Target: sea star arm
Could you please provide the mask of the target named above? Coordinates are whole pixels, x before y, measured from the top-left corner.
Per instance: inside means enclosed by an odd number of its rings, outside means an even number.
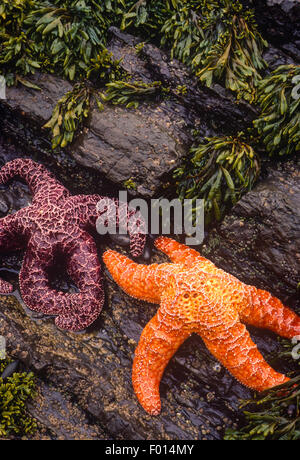
[[[92,237],[86,233],[82,233],[82,235],[76,239],[76,243],[71,240],[70,252],[67,256],[67,272],[76,285],[79,290],[78,294],[70,295],[72,303],[72,308],[58,317],[55,321],[58,328],[76,331],[84,330],[94,322],[98,317],[102,310],[105,298],[103,286],[102,272],[96,245]]]
[[[57,198],[60,196],[68,197],[70,194],[66,188],[56,180],[54,176],[42,165],[35,162],[30,159],[16,159],[2,166],[0,173],[0,183],[3,184],[7,182],[16,176],[17,176],[25,180],[29,187],[31,192],[34,196],[33,202],[37,200],[43,200],[48,197],[49,192],[51,188],[55,190],[55,194]]]
[[[56,325],[62,329],[77,331],[83,330],[95,321],[101,311],[104,301],[104,294],[102,285],[101,272],[96,246],[91,236],[83,234],[77,236],[75,240],[70,239],[68,251],[64,254],[68,260],[67,270],[80,291],[75,294],[60,292],[53,289],[50,284],[48,272],[54,261],[54,255],[53,248],[45,242],[42,246],[44,253],[35,246],[34,242],[29,242],[20,274],[20,283],[21,293],[24,301],[29,308],[35,311],[43,312],[44,314],[58,316],[55,320]]]
[[[269,292],[251,287],[251,291],[252,303],[248,303],[244,310],[240,312],[240,319],[247,324],[253,325],[257,327],[268,329],[283,337],[291,339],[296,336],[300,336],[300,317],[290,309],[284,306],[280,300],[272,296]]]
[[[20,237],[18,233],[18,221],[17,217],[18,213],[14,215],[10,215],[0,220],[0,247],[1,251],[10,251],[22,249],[24,246],[24,242]],[[1,279],[0,280],[0,293],[4,294],[8,294],[13,292],[13,286],[9,283]]]
[[[245,326],[238,321],[232,324],[227,325],[224,320],[221,328],[217,328],[212,330],[198,331],[210,351],[228,370],[237,380],[246,386],[258,391],[263,391],[270,388],[281,385],[289,380],[287,377],[274,371],[267,363],[252,340]]]
[[[188,267],[192,264],[198,261],[204,261],[211,264],[207,259],[203,258],[198,252],[191,248],[183,244],[181,244],[174,240],[166,237],[159,237],[155,242],[156,248],[160,250],[166,254],[170,258],[173,263],[182,264]]]
[[[132,297],[154,303],[159,303],[161,298],[161,275],[162,277],[161,265],[154,264],[149,266],[137,264],[123,255],[111,250],[104,252],[103,259],[109,271],[114,279],[125,292]]]
[[[161,410],[161,403],[159,389],[160,382],[165,369],[170,360],[182,343],[188,338],[190,334],[184,327],[182,322],[165,313],[160,309],[155,317],[148,323],[143,332],[136,350],[133,367],[133,383],[134,389],[140,403],[147,412],[152,415],[158,415]]]
[[[48,249],[48,257],[44,258],[32,245],[30,241],[28,247],[25,253],[22,266],[19,277],[20,285],[20,291],[25,304],[31,309],[38,312],[42,312],[49,315],[58,315],[61,311],[64,298],[64,293],[55,291],[50,285],[48,271],[52,264],[54,259],[50,246]]]
[[[98,195],[91,195],[89,196],[80,196],[72,197],[70,201],[74,204],[75,207],[74,212],[76,212],[81,220],[83,226],[94,229],[101,225],[105,227],[114,227],[115,231],[122,226],[123,230],[130,236],[130,249],[133,256],[137,257],[143,254],[146,241],[146,225],[144,220],[140,213],[133,209],[130,209],[126,203],[119,202],[119,200],[106,197],[102,197]]]

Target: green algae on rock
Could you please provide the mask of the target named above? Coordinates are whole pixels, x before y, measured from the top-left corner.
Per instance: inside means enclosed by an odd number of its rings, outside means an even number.
[[[187,162],[185,166],[177,169],[174,174],[175,179],[179,180],[178,187],[178,194],[181,199],[205,199],[205,208],[206,222],[209,223],[213,220],[219,221],[223,218],[228,205],[235,205],[242,195],[251,190],[259,176],[260,172],[260,159],[251,146],[247,144],[244,133],[240,133],[236,136],[231,136],[207,138],[205,142],[194,147],[191,151],[192,157],[191,162]]]
[[[247,424],[241,430],[228,429],[225,434],[225,440],[300,440],[300,374],[298,371],[288,383],[276,388],[267,391],[251,400],[241,402],[241,407],[248,407],[248,410],[244,412]],[[296,356],[296,350],[295,341],[291,342],[285,341],[285,352],[280,354],[279,357],[283,356],[287,357],[291,360],[294,359],[294,366],[297,362],[300,369],[300,355]]]
[[[162,29],[163,35],[162,44],[172,44],[172,56],[176,57],[191,66],[201,82],[209,86],[214,82],[219,82],[237,94],[238,99],[242,98],[250,102],[256,100],[256,90],[261,77],[261,72],[268,66],[263,59],[263,51],[267,44],[258,31],[255,21],[253,11],[245,9],[239,1],[223,0],[219,1],[203,1],[177,2],[178,6],[170,19],[166,21]]]
[[[244,9],[239,1],[232,2],[222,0],[221,7],[214,1],[201,0],[184,2],[180,0],[139,2],[118,0],[99,3],[92,0],[56,0],[48,1],[19,0],[5,1],[0,8],[0,68],[9,85],[20,83],[34,89],[39,87],[26,78],[38,70],[62,76],[70,81],[83,82],[86,78],[97,84],[104,84],[107,79],[111,82],[116,79],[113,70],[114,64],[106,48],[110,26],[118,26],[124,29],[132,28],[148,38],[151,30],[161,38],[161,45],[172,44],[174,54],[185,62],[185,51],[180,51],[183,46],[181,36],[188,34],[188,51],[193,50],[190,63],[199,78],[210,87],[212,80],[224,83],[225,87],[237,92],[238,96],[253,102],[259,73],[266,66],[261,56],[264,42],[257,30],[251,12]],[[57,124],[52,128],[54,137],[53,147],[57,146],[58,138],[63,147],[73,140],[77,124],[71,129],[61,122],[61,134],[57,136]],[[124,103],[126,96],[126,75],[120,85],[108,86],[109,98],[114,91],[114,102]],[[192,30],[176,19],[183,11],[192,16]],[[150,92],[140,92],[141,98]],[[171,26],[175,15],[175,29]],[[132,106],[136,106],[136,101],[128,102]],[[57,107],[53,115],[57,114]]]
[[[29,399],[35,396],[35,381],[33,373],[22,373],[16,372],[5,380],[0,377],[0,435],[1,437],[13,435],[19,436],[31,434],[37,429],[36,421],[29,416],[27,412],[26,403]],[[4,371],[7,366],[12,362],[9,358],[5,360],[0,360],[0,375]]]
[[[262,139],[270,156],[279,156],[297,154],[300,150],[300,117],[299,113],[300,103],[300,65],[285,65],[279,67],[269,76],[262,80],[259,86],[259,102],[261,109],[261,113],[258,119],[254,121],[254,125]]]

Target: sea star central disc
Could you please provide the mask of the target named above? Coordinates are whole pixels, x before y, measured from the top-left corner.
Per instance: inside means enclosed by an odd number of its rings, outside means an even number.
[[[156,246],[170,257],[173,264],[138,265],[124,256],[113,251],[107,251],[104,255],[104,260],[112,276],[125,292],[133,297],[154,303],[161,303],[157,314],[148,324],[143,332],[135,354],[133,369],[133,385],[139,401],[146,411],[153,415],[159,414],[161,409],[159,386],[165,367],[180,345],[193,333],[199,334],[212,354],[228,369],[235,378],[248,387],[260,391],[285,383],[288,379],[283,375],[278,373],[269,366],[250,337],[244,323],[271,330],[284,337],[291,338],[300,335],[300,317],[267,292],[246,285],[231,275],[221,270],[194,250],[162,236],[156,242]]]

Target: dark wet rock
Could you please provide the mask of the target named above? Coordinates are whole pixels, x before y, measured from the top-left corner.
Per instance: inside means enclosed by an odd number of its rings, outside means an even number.
[[[79,142],[69,149],[69,154],[81,165],[93,169],[109,180],[123,188],[126,180],[131,179],[135,182],[139,193],[148,196],[152,195],[161,184],[162,178],[176,167],[188,151],[191,141],[191,136],[190,132],[197,124],[195,117],[190,117],[186,110],[177,103],[165,102],[159,105],[153,104],[136,111],[118,107],[106,107],[105,114],[99,112],[96,108],[92,111],[90,125],[85,131],[85,135],[80,136]],[[7,101],[3,102],[2,106],[15,114],[19,114],[33,125],[40,129],[50,117],[56,103],[71,87],[67,82],[53,76],[36,74],[31,81],[40,86],[42,90],[38,91],[20,86],[7,89]],[[38,135],[42,137],[47,137],[46,131],[40,131]],[[208,128],[204,129],[204,133],[208,133]]]
[[[71,401],[71,397],[64,390],[58,391],[56,387],[51,385],[46,385],[41,379],[37,379],[37,395],[29,404],[29,409],[31,416],[35,418],[38,424],[38,432],[34,435],[34,439],[51,440],[104,440],[108,438],[105,432],[101,429],[101,425],[88,418],[86,414],[75,404]]]
[[[79,165],[97,174],[99,183],[108,182],[120,188],[124,188],[124,183],[130,179],[135,186],[131,193],[147,197],[158,196],[172,171],[179,165],[187,154],[193,139],[192,133],[194,129],[203,137],[237,132],[246,129],[257,115],[256,109],[243,101],[237,102],[234,95],[217,84],[210,88],[200,86],[198,81],[178,60],[170,60],[169,53],[162,50],[151,44],[146,44],[139,54],[134,46],[141,41],[134,36],[121,32],[112,26],[110,33],[109,49],[117,59],[122,59],[122,67],[130,74],[132,79],[149,83],[159,80],[169,91],[169,96],[162,100],[142,103],[138,110],[109,106],[101,113],[94,107],[84,129],[78,135],[77,141],[64,152],[60,154],[59,161],[66,167]],[[41,92],[21,86],[7,89],[7,100],[0,103],[1,119],[0,123],[14,135],[23,146],[32,149],[32,145],[41,149],[51,156],[49,137],[49,131],[40,129],[50,117],[55,104],[72,87],[69,83],[52,75],[42,75],[37,73],[31,80],[41,88]],[[272,69],[280,64],[293,62],[291,57],[280,50],[271,47],[266,53],[266,57]],[[187,94],[178,94],[177,86],[186,86]],[[90,189],[89,181],[85,188]]]
[[[0,194],[0,213],[6,214],[8,212],[9,208],[7,200],[5,195]]]
[[[255,108],[242,101],[237,104],[235,95],[218,85],[214,85],[212,89],[199,85],[198,79],[192,75],[188,68],[176,59],[170,60],[170,53],[163,50],[152,44],[145,44],[138,56],[133,46],[142,41],[129,34],[122,32],[114,27],[110,27],[111,39],[109,49],[118,59],[123,58],[125,70],[130,73],[133,77],[148,83],[151,81],[160,81],[167,87],[171,89],[172,94],[175,94],[178,86],[186,86],[187,90],[187,95],[176,96],[177,100],[192,114],[195,113],[201,122],[201,126],[206,124],[211,127],[219,131],[237,130],[251,122],[256,114]],[[128,49],[132,49],[135,51],[130,53],[130,63],[128,63]],[[131,69],[135,69],[133,75]]]
[[[173,170],[187,153],[192,141],[191,130],[197,127],[200,122],[183,107],[175,101],[167,101],[160,104],[143,105],[140,110],[135,111],[119,107],[107,107],[104,113],[99,113],[96,107],[92,112],[90,119],[90,125],[86,128],[76,144],[68,149],[69,156],[81,166],[85,166],[99,174],[99,179],[113,182],[119,187],[124,188],[124,182],[130,179],[134,182],[138,193],[145,196],[152,196],[163,183],[163,178]],[[53,86],[53,76],[48,87],[47,80],[48,76],[35,76],[35,82],[40,84],[43,79],[43,89],[40,93],[21,86],[7,90],[7,101],[1,103],[3,113],[2,120],[9,117],[8,110],[12,115],[9,121],[11,125],[10,133],[18,133],[18,140],[23,142],[25,146],[28,141],[28,132],[34,129],[35,143],[38,138],[48,139],[48,132],[40,129],[51,116],[51,112],[60,96],[64,95],[64,89],[58,97],[58,92],[52,93],[53,87],[63,88],[65,82],[58,78]],[[204,135],[213,133],[206,125],[202,129]],[[39,105],[38,98],[43,99]],[[26,130],[22,128],[26,123]]]
[[[19,361],[14,361],[8,365],[4,370],[0,376],[0,378],[4,380],[10,377],[16,372],[17,372],[19,365]]]
[[[7,88],[7,102],[11,110],[19,112],[23,114],[23,116],[32,118],[34,122],[38,123],[40,126],[50,119],[54,107],[61,97],[72,88],[72,85],[66,81],[58,78],[53,75],[37,73],[30,78],[31,82],[40,87],[40,91],[25,87],[21,85],[14,87]]]
[[[269,47],[265,50],[264,54],[264,58],[265,60],[268,64],[268,71],[273,71],[282,65],[287,65],[294,64],[295,60],[291,57],[285,53],[278,49],[273,47]]]
[[[186,68],[176,60],[170,62],[169,55],[153,45],[147,44],[140,55],[136,52],[135,45],[140,40],[130,35],[121,33],[118,29],[112,28],[109,48],[116,58],[123,58],[123,68],[135,79],[148,83],[159,80],[170,90],[169,97],[161,101],[153,101],[141,104],[138,110],[128,109],[121,107],[107,106],[101,114],[95,106],[85,128],[79,135],[77,142],[66,150],[66,154],[78,164],[96,172],[102,180],[109,181],[124,189],[124,182],[130,179],[135,185],[135,189],[132,193],[150,197],[158,194],[169,175],[187,154],[193,140],[192,131],[196,129],[203,136],[210,136],[244,129],[249,126],[256,115],[256,110],[244,102],[236,103],[234,95],[217,85],[212,89],[200,87],[197,79],[191,76]],[[1,102],[0,108],[3,112],[1,123],[7,127],[10,123],[10,130],[25,147],[30,142],[36,145],[39,139],[43,139],[49,148],[49,132],[40,129],[50,117],[52,110],[57,102],[71,87],[69,83],[52,75],[44,75],[36,74],[31,80],[42,89],[38,91],[21,86],[7,89],[7,100]],[[179,85],[187,87],[187,94],[183,96],[176,93]],[[28,131],[34,132],[31,140]]]
[[[73,151],[74,158],[81,164],[98,170],[113,182],[124,188],[124,182],[130,179],[135,183],[137,192],[144,196],[153,196],[162,183],[163,177],[174,169],[188,152],[187,147],[191,140],[186,138],[186,124],[179,114],[176,117],[176,107],[165,103],[148,107],[142,106],[137,110],[129,110],[119,107],[107,107],[102,114],[97,109],[92,113],[89,131]]]
[[[270,44],[278,48],[298,62],[300,62],[300,30],[299,26],[300,18],[300,5],[298,0],[244,0],[243,3],[255,9],[256,20],[261,31]]]
[[[295,162],[280,163],[273,166],[268,164],[267,177],[260,182],[254,190],[244,196],[225,219],[218,229],[212,231],[204,247],[202,253],[210,258],[220,266],[248,283],[269,291],[291,306],[300,307],[297,286],[299,282],[300,250],[299,228],[300,224],[300,181],[299,160]]]
[[[90,168],[78,167],[78,163],[67,152],[60,150],[54,152],[51,150],[49,141],[39,137],[41,130],[37,130],[32,123],[15,112],[3,111],[0,121],[0,167],[7,162],[19,157],[29,157],[38,162],[43,162],[47,168],[55,174],[57,178],[65,184],[73,194],[85,193],[88,194],[98,194],[101,190],[103,194],[114,194],[114,190],[111,183]],[[0,205],[0,212],[5,212],[1,208],[5,209],[5,202],[10,207],[13,199],[14,204],[18,201],[23,201],[21,207],[29,203],[28,196],[24,195],[25,185],[17,181],[10,184],[10,191],[14,194],[20,194],[19,198],[15,197],[11,199],[7,194],[2,193],[3,187],[0,187],[0,199],[3,205]],[[14,148],[11,146],[14,142]]]

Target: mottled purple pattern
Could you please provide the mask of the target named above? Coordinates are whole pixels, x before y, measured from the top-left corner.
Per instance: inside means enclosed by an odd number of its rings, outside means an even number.
[[[25,304],[32,310],[56,316],[55,322],[58,327],[65,330],[78,331],[85,329],[95,321],[100,314],[104,301],[104,295],[101,268],[95,243],[89,232],[95,229],[97,220],[100,216],[96,204],[101,200],[105,200],[109,212],[110,201],[98,195],[86,196],[71,196],[68,190],[43,166],[28,159],[17,159],[3,166],[0,172],[0,184],[4,183],[16,176],[23,178],[29,185],[33,198],[31,205],[0,220],[0,251],[6,251],[26,249],[23,265],[20,274],[20,289]],[[66,261],[67,271],[80,292],[73,294],[59,292],[50,287],[48,275],[49,269],[53,266],[58,255],[63,255]],[[134,256],[140,255],[144,248],[146,236],[143,230],[143,222],[141,222],[141,233],[132,233],[130,226],[128,230],[131,238],[131,251]],[[4,294],[12,293],[13,288],[10,284],[0,279],[0,292]],[[134,212],[127,209],[126,220],[133,216]],[[117,210],[121,207],[116,199]],[[110,219],[108,211],[106,220]],[[116,220],[121,224],[121,219]]]

